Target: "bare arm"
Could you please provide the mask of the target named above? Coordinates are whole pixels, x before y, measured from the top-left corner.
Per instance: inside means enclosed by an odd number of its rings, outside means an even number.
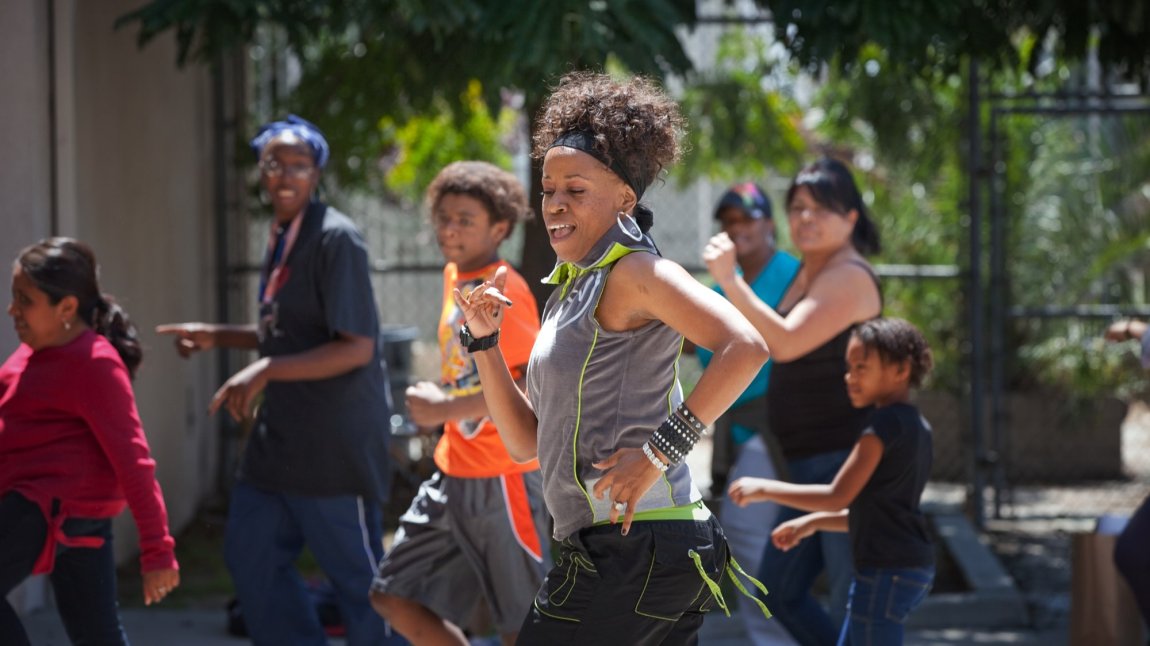
[[[734,246],[725,234],[718,234],[709,242],[703,258],[733,305],[754,325],[770,347],[775,360],[785,362],[799,358],[825,343],[852,324],[878,315],[881,311],[881,298],[872,278],[864,268],[856,264],[841,261],[827,267],[816,276],[804,296],[784,318],[760,300],[745,281],[734,269]]]
[[[747,321],[723,298],[697,281],[678,264],[649,254],[635,253],[621,259],[610,274],[597,314],[600,324],[611,330],[635,329],[654,320],[661,321],[698,345],[713,349],[713,357],[684,404],[705,424],[710,424],[722,414],[746,388],[770,355],[762,338]],[[622,448],[595,466],[605,472],[594,488],[594,495],[601,499],[609,492],[614,501],[625,504],[622,533],[629,531],[636,504],[662,474],[639,448]],[[613,523],[619,516],[619,508],[613,508],[610,519]]]
[[[193,322],[189,323],[165,324],[157,326],[155,330],[158,334],[174,336],[175,346],[181,357],[187,358],[196,352],[210,349],[214,347],[242,349],[257,349],[258,345],[257,327],[253,325],[235,325]]]
[[[871,432],[861,436],[831,484],[797,484],[768,479],[748,477],[740,478],[730,485],[728,493],[733,502],[741,506],[754,502],[773,501],[786,506],[806,511],[836,511],[849,507],[870,478],[882,457],[883,448],[882,441]]]
[[[294,354],[260,358],[235,374],[217,390],[208,409],[213,414],[224,405],[236,420],[249,416],[256,397],[264,388],[268,381],[302,381],[319,380],[341,375],[368,364],[374,356],[375,338],[339,333],[337,338],[309,350]]]
[[[491,415],[483,391],[467,395],[452,395],[433,382],[423,381],[408,388],[405,394],[407,409],[413,421],[419,426],[436,426],[449,420],[462,419],[478,419]],[[525,389],[525,378],[515,382],[520,391]],[[520,367],[518,374],[524,374],[524,368]]]
[[[537,434],[538,420],[526,395],[516,384],[501,352],[496,348],[473,353],[482,384],[487,409],[510,456],[516,461],[526,462],[537,457]],[[506,268],[497,269],[494,279],[476,287],[466,298],[456,289],[454,298],[475,338],[485,337],[498,330],[502,322],[504,305],[498,296],[506,283]],[[493,288],[496,294],[489,293]]]
[[[843,509],[838,511],[828,512],[816,512],[782,523],[772,531],[771,540],[776,547],[784,551],[789,551],[804,539],[810,536],[817,531],[828,531],[845,532],[849,531],[849,510]]]
[[[771,355],[768,345],[744,317],[723,297],[700,283],[677,263],[648,254],[633,254],[622,259],[611,273],[598,315],[602,324],[610,329],[634,329],[653,320],[661,321],[681,334],[694,345],[712,349],[713,356],[685,403],[701,421],[709,425],[724,412],[746,388]]]

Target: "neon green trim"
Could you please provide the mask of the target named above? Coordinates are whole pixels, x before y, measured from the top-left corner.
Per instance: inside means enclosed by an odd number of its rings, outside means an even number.
[[[636,512],[633,517],[633,522],[652,521],[687,520],[702,521],[710,519],[713,515],[701,500],[687,505],[676,506]],[[609,520],[595,522],[594,526],[598,526],[610,524]]]
[[[719,605],[723,610],[726,616],[730,618],[730,611],[726,603],[718,584],[709,578],[702,565],[700,556],[694,549],[690,549],[688,554],[694,563],[699,574],[704,581]]]
[[[757,604],[766,618],[771,618],[772,614],[764,603],[756,596],[751,594],[744,585],[731,571],[733,569],[739,574],[751,581],[757,589],[761,591],[764,596],[769,594],[766,588],[760,581],[746,573],[737,562],[732,554],[729,558],[726,573],[739,591],[745,596],[749,598]]]
[[[553,270],[542,282],[546,284],[563,284],[560,294],[560,298],[565,297],[568,290],[573,281],[582,275],[608,266],[625,256],[637,251],[646,251],[646,249],[634,249],[615,242],[600,259],[587,268],[583,268],[572,262],[562,262],[556,265]]]
[[[548,612],[539,606],[537,600],[534,604],[535,609],[542,614],[554,619],[564,621],[575,623],[581,623],[581,620],[573,618],[559,616]]]
[[[599,333],[598,328],[596,327],[590,349],[581,368],[577,399],[577,411],[575,427],[572,440],[573,444],[572,448],[573,460],[572,464],[574,479],[577,485],[584,495],[592,514],[592,524],[596,522],[595,508],[591,496],[583,485],[578,466],[579,460],[578,441],[581,425],[581,414],[583,394],[584,379],[589,362],[597,345]],[[596,301],[596,310],[599,303]]]

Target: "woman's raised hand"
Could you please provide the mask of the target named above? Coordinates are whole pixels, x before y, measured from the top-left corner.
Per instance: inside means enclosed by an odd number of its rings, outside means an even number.
[[[704,247],[702,258],[709,272],[716,281],[722,286],[735,277],[737,261],[735,245],[726,232],[715,234]]]
[[[505,267],[499,267],[491,281],[486,281],[464,295],[457,287],[453,292],[455,302],[462,312],[467,326],[474,338],[480,338],[488,336],[499,330],[503,316],[503,308],[513,304],[502,292],[506,285],[507,271]]]

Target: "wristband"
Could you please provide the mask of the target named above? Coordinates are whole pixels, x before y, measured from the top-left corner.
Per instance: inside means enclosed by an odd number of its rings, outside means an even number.
[[[662,461],[654,452],[649,442],[645,442],[642,447],[643,452],[652,464],[661,472],[666,472],[670,465]]]
[[[487,350],[497,345],[499,337],[499,329],[487,336],[479,338],[473,337],[467,325],[463,324],[460,329],[459,334],[460,343],[471,353]]]

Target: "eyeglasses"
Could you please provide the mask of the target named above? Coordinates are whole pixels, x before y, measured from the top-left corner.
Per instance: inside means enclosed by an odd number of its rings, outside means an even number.
[[[262,174],[269,177],[277,178],[285,175],[289,178],[294,179],[301,179],[309,177],[311,173],[315,170],[315,166],[308,164],[290,164],[285,166],[274,160],[265,160],[259,162],[258,166]]]

